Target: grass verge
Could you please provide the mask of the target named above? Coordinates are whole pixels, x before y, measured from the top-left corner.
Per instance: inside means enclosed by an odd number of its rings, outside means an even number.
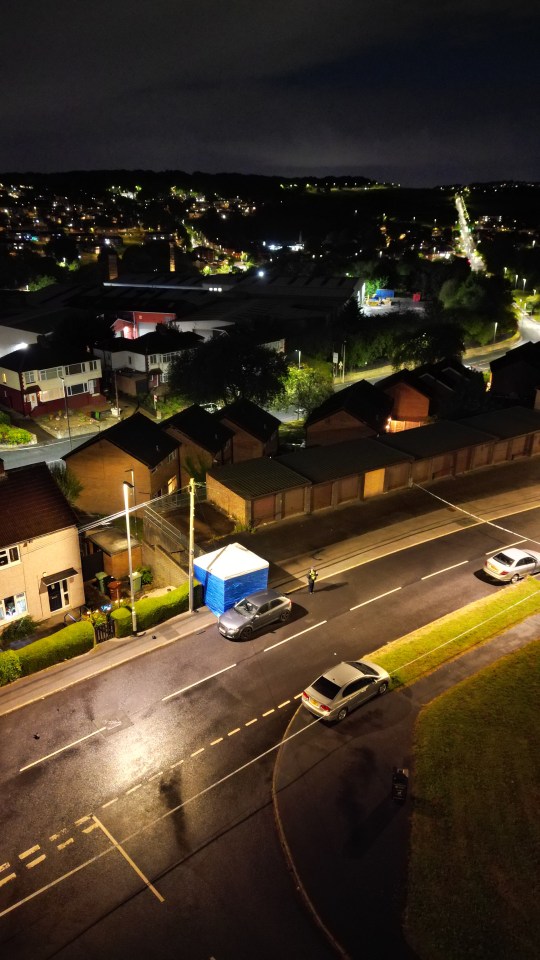
[[[408,940],[419,956],[433,960],[508,960],[509,956],[527,960],[537,958],[540,935],[540,910],[538,902],[540,831],[537,802],[540,795],[540,757],[537,708],[540,703],[540,640],[536,640],[450,690],[421,712],[415,734],[415,778],[406,926]]]
[[[421,676],[432,671],[445,662],[488,640],[522,621],[533,614],[540,612],[540,583],[529,577],[518,584],[502,588],[494,595],[475,602],[387,645],[372,655],[376,662],[391,674],[393,686],[412,683]]]

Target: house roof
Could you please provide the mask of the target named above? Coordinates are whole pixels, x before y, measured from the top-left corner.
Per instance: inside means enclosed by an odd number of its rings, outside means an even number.
[[[134,413],[132,416],[92,438],[64,456],[66,461],[75,456],[81,451],[103,441],[109,442],[137,461],[152,469],[167,456],[178,448],[179,442],[167,434],[147,417],[140,413]]]
[[[138,338],[129,340],[123,337],[123,348],[137,354],[147,355],[152,354],[160,354],[172,352],[178,352],[196,347],[202,342],[203,338],[194,332],[181,332],[161,326],[158,330],[147,333]],[[105,349],[113,351],[114,339],[112,344]]]
[[[162,429],[167,430],[171,428],[183,434],[203,449],[214,454],[218,453],[234,435],[230,429],[219,422],[214,415],[205,410],[196,403],[162,422]]]
[[[392,434],[381,434],[376,441],[407,454],[417,459],[423,459],[455,451],[459,449],[490,442],[496,438],[493,434],[476,429],[462,422],[441,420],[435,423],[418,427]]]
[[[540,341],[534,342],[528,341],[520,346],[508,351],[503,355],[495,359],[490,362],[490,368],[494,373],[505,368],[521,364],[526,364],[538,369],[540,372]]]
[[[381,444],[375,439],[365,438],[319,447],[311,447],[278,456],[277,461],[287,466],[314,483],[319,483],[357,474],[361,474],[411,460],[411,455]]]
[[[218,411],[213,415],[220,421],[227,419],[235,425],[264,443],[279,430],[280,420],[272,415],[250,400],[241,398],[237,400]]]
[[[77,519],[72,509],[58,487],[46,463],[39,463],[12,469],[0,476],[0,546],[4,547],[27,540],[46,535],[65,528],[77,525]]]
[[[309,483],[304,476],[297,473],[276,459],[264,458],[257,458],[239,463],[212,468],[207,474],[235,493],[247,500],[287,490],[305,486]]]
[[[351,385],[334,393],[310,414],[305,423],[306,427],[311,425],[342,411],[346,412],[351,416],[367,424],[377,432],[381,429],[391,412],[394,401],[376,386],[365,380],[361,380]]]
[[[405,384],[410,387],[419,392],[429,399],[429,391],[425,384],[415,376],[415,372],[404,368],[382,379],[377,381],[377,387],[384,391],[398,384]]]
[[[540,410],[534,410],[520,406],[516,406],[504,409],[491,411],[473,416],[459,421],[464,425],[489,432],[501,439],[506,439],[540,431]]]
[[[34,370],[42,370],[57,366],[63,366],[73,363],[80,363],[93,359],[93,354],[87,352],[85,348],[71,346],[67,344],[60,346],[52,346],[48,344],[35,343],[11,352],[1,358],[0,364],[2,368],[18,372],[22,372]]]

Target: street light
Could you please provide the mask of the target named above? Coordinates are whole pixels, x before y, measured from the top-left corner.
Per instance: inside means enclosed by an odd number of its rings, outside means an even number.
[[[298,369],[302,368],[301,367],[301,350],[297,348],[296,348],[295,352],[299,353],[298,354]]]
[[[135,607],[135,601],[133,579],[131,540],[129,516],[128,495],[128,490],[133,489],[133,485],[127,481],[123,481],[123,490],[125,515],[126,531],[128,551],[129,579],[130,583],[130,599],[132,619],[132,632],[135,637],[137,634],[137,619]]]
[[[515,274],[515,289],[517,289],[518,283],[518,276],[519,275]]]
[[[65,379],[62,375],[60,379],[63,385],[63,392],[65,408],[67,424],[70,447],[70,450],[72,450],[72,438],[70,424],[66,390]]]
[[[493,343],[495,343],[498,324],[498,323],[496,320],[494,323],[494,330]]]
[[[522,282],[523,284],[523,291],[525,290],[526,280],[526,278],[523,278]]]

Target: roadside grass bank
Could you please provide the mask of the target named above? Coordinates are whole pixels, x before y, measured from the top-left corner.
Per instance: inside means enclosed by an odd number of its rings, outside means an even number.
[[[421,711],[415,731],[415,779],[405,928],[408,941],[419,957],[435,960],[489,960],[507,960],[510,956],[526,960],[537,958],[540,938],[540,909],[538,903],[540,828],[538,801],[540,794],[540,757],[538,723],[540,696],[540,639],[484,668],[480,673],[459,683]]]
[[[456,612],[439,619],[385,646],[372,655],[374,660],[389,672],[394,687],[411,683],[445,663],[521,622],[528,617],[540,611],[540,583],[530,577],[515,585],[501,586],[494,595],[474,602]]]

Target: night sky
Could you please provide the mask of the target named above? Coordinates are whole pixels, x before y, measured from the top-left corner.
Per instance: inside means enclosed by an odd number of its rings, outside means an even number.
[[[540,180],[539,84],[540,4],[531,0],[254,0],[95,0],[89,3],[78,0],[23,0],[3,4],[1,40],[0,171],[39,171],[116,168],[299,175],[354,174],[415,186],[497,179]]]

